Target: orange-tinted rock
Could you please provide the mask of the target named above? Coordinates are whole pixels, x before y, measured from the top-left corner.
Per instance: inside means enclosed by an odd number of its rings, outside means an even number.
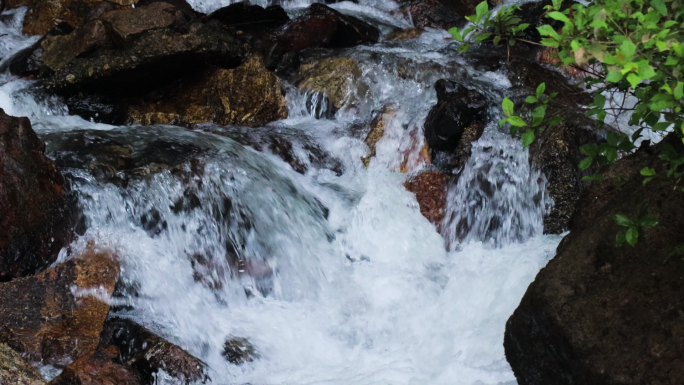
[[[75,384],[84,385],[140,385],[145,384],[141,375],[132,368],[124,365],[118,362],[119,356],[119,350],[114,346],[99,347],[94,354],[88,357],[83,357],[70,364],[64,369],[60,375],[52,380],[48,385],[71,385]]]
[[[279,78],[264,67],[262,60],[258,57],[253,57],[237,68],[230,70],[214,67],[198,77],[187,79],[180,84],[152,94],[140,104],[134,104],[129,111],[129,123],[146,124],[169,124],[192,125],[205,122],[212,122],[222,125],[235,125],[258,126],[287,117],[286,100],[281,90]]]
[[[369,148],[369,154],[361,158],[362,161],[365,167],[368,167],[371,158],[376,155],[376,145],[384,135],[386,126],[392,121],[396,115],[397,111],[390,108],[385,108],[378,113],[371,123],[371,130],[366,137],[364,141]]]
[[[110,306],[91,295],[91,290],[100,295],[108,296],[112,294],[119,271],[119,263],[108,253],[89,250],[82,255],[65,262],[38,275],[20,279],[0,285],[0,327],[3,338],[22,351],[30,360],[41,361],[46,364],[61,365],[73,359],[93,354],[98,344],[101,331]]]
[[[170,4],[165,2],[156,2],[149,5],[130,9],[116,10],[105,13],[100,17],[101,21],[108,27],[108,30],[118,42],[123,43],[130,36],[155,28],[161,28],[171,26],[175,21],[175,14],[176,8]]]
[[[403,159],[400,165],[399,172],[404,173],[411,172],[422,165],[431,163],[430,149],[428,145],[425,141],[418,137],[418,133],[414,130],[409,133],[410,146],[403,152]]]
[[[168,374],[184,383],[191,383],[197,381],[203,381],[207,380],[206,364],[193,356],[183,349],[171,343],[145,328],[128,319],[115,318],[107,320],[101,338],[102,346],[113,345],[119,348],[121,361],[137,370],[142,374],[144,379],[151,379],[153,374],[162,369]]]
[[[43,35],[61,22],[65,22],[73,27],[77,27],[86,17],[90,11],[91,7],[100,2],[99,0],[35,0],[30,4],[23,23],[23,33],[29,35]]]
[[[390,41],[405,40],[414,39],[420,37],[425,31],[421,29],[413,28],[409,28],[407,29],[403,29],[392,32],[386,36],[385,40]]]
[[[424,171],[413,177],[404,183],[407,190],[412,192],[416,195],[416,199],[419,204],[421,213],[424,216],[439,229],[445,213],[446,199],[448,183],[450,178],[448,174],[438,171]]]
[[[69,227],[70,221],[69,204],[66,192],[67,186],[63,177],[52,161],[44,155],[45,144],[36,136],[27,117],[18,118],[6,115],[0,108],[0,282],[36,273],[47,266],[55,260],[60,249],[69,241],[71,233]]]

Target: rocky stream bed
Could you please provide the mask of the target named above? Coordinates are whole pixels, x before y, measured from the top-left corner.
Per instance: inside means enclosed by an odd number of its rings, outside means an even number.
[[[606,130],[621,130],[619,123],[600,129],[583,112],[592,97],[576,86],[577,74],[557,67],[537,46],[517,45],[511,50],[482,43],[463,55],[445,29],[463,25],[478,3],[468,0],[256,1],[252,3],[211,0],[2,0],[0,19],[0,385],[263,384],[654,384],[681,384],[684,374],[684,265],[679,261],[663,262],[682,239],[684,199],[665,186],[642,186],[639,169],[658,166],[658,146],[646,144],[606,169],[579,171],[580,145],[604,141]],[[497,125],[504,95],[519,103],[541,83],[560,95],[548,108],[565,122],[544,132],[528,150]],[[663,226],[648,230],[636,247],[615,248],[614,213],[634,214],[646,198]],[[520,3],[523,20],[539,26],[545,3]],[[600,182],[584,183],[581,177],[596,170],[606,175]],[[527,39],[539,41],[532,28]]]

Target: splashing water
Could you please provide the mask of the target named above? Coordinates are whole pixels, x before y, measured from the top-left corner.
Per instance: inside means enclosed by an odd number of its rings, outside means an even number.
[[[446,50],[445,31],[431,31],[413,41],[336,51],[335,55],[352,57],[359,63],[366,92],[331,116],[323,97],[300,92],[285,83],[291,117],[263,128],[210,128],[188,130],[176,127],[115,127],[91,123],[69,115],[60,101],[33,91],[33,82],[0,75],[0,107],[10,114],[28,116],[76,190],[85,219],[84,233],[71,247],[77,251],[93,240],[98,246],[116,249],[122,260],[121,290],[110,300],[118,316],[131,317],[208,363],[212,384],[515,384],[515,379],[505,360],[502,343],[505,322],[539,269],[551,258],[561,237],[541,235],[543,214],[549,203],[543,177],[529,167],[526,151],[491,124],[475,147],[457,182],[448,189],[447,219],[441,235],[420,213],[415,197],[402,186],[407,176],[398,172],[402,163],[422,167],[416,150],[423,147],[422,123],[437,98],[432,84],[441,77],[462,82],[498,101],[508,85],[500,74],[476,72]],[[307,168],[306,174],[297,173],[277,156],[241,145],[236,131],[252,130],[285,137],[292,142],[295,155]],[[405,27],[411,23],[395,16],[396,3],[364,0],[358,5],[342,2],[336,8]],[[363,141],[372,117],[383,108],[394,111],[367,170],[359,159],[369,151]],[[248,338],[259,354],[259,359],[239,366],[227,362],[220,353],[228,337]],[[19,34],[24,9],[17,9],[12,19],[0,27],[12,35],[1,47],[3,58],[35,41]],[[134,167],[125,170],[113,168],[106,160],[105,151],[124,151],[134,159]],[[200,11],[210,11],[229,2],[191,2]],[[324,165],[310,160],[320,156],[334,158],[343,172]],[[173,378],[161,374],[157,382],[173,384]],[[293,10],[309,2],[283,4]],[[84,147],[74,148],[68,144],[80,140]],[[314,147],[322,149],[311,156]]]

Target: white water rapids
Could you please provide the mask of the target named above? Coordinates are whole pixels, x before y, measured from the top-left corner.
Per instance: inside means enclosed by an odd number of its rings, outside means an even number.
[[[398,171],[406,153],[414,164],[422,144],[422,123],[437,97],[432,84],[442,78],[465,82],[499,101],[509,84],[502,73],[480,73],[458,61],[444,31],[430,31],[414,41],[382,44],[334,52],[358,60],[369,92],[359,101],[338,111],[334,119],[314,119],[306,108],[306,96],[287,87],[290,118],[256,130],[290,134],[300,157],[307,159],[306,142],[315,143],[343,164],[342,174],[310,164],[303,176],[273,154],[259,152],[212,133],[175,127],[115,127],[92,123],[68,114],[59,100],[33,92],[33,82],[0,74],[0,105],[9,115],[28,116],[39,135],[48,139],[77,130],[98,130],[141,146],[159,140],[195,148],[202,172],[198,175],[184,162],[180,176],[168,170],[121,185],[102,182],[83,169],[66,169],[87,219],[87,232],[71,246],[77,251],[91,241],[100,247],[116,249],[122,260],[122,279],[128,289],[111,302],[120,306],[117,313],[141,323],[207,362],[212,384],[516,384],[502,344],[505,324],[536,274],[554,254],[560,236],[542,236],[542,217],[547,201],[543,178],[528,166],[527,154],[519,143],[497,129],[494,115],[464,168],[461,179],[449,188],[447,214],[443,236],[421,215],[415,197],[402,186],[408,175]],[[0,55],[4,60],[36,39],[20,35],[24,9],[8,10],[0,24]],[[369,151],[355,130],[367,130],[374,113],[388,105],[396,111],[367,170],[359,160]],[[360,5],[345,2],[334,5],[337,9],[404,27],[412,22],[399,16],[392,1],[362,0]],[[260,358],[237,367],[221,356],[225,339],[242,336],[252,342]],[[223,256],[232,253],[259,269],[271,269],[273,276],[238,274]],[[229,2],[198,0],[191,3],[200,11],[211,11]],[[140,219],[153,213],[164,221],[151,231]],[[178,210],[177,202],[189,203],[188,190],[199,199],[199,206]],[[305,6],[302,2],[284,2],[286,9]],[[174,383],[162,374],[159,383]],[[203,264],[191,258],[201,254]]]

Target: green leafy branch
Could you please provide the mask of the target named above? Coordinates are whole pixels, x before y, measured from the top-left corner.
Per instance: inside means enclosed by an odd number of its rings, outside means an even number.
[[[632,247],[638,242],[639,234],[645,228],[655,227],[658,223],[658,221],[655,217],[647,215],[648,209],[648,205],[642,205],[638,216],[636,220],[631,219],[625,215],[619,214],[615,215],[614,218],[615,223],[626,228],[617,233],[616,239],[616,246],[620,247],[626,242]]]
[[[511,126],[510,129],[511,136],[516,136],[520,130],[527,127],[521,136],[522,142],[524,147],[528,147],[535,139],[536,131],[543,132],[546,128],[560,124],[562,121],[562,117],[556,115],[547,119],[546,114],[549,101],[556,97],[558,93],[545,94],[546,83],[542,83],[537,87],[535,95],[531,95],[526,98],[524,102],[516,114],[514,107],[514,102],[507,97],[503,99],[502,106],[503,112],[506,117],[499,121],[499,127],[503,127],[507,123]]]
[[[498,45],[502,40],[508,43],[508,46],[514,46],[523,34],[524,30],[529,27],[529,24],[520,24],[521,19],[515,15],[515,11],[521,9],[517,6],[503,7],[495,14],[490,10],[486,1],[482,1],[476,8],[476,14],[465,18],[472,23],[463,30],[456,27],[450,28],[447,32],[451,33],[454,39],[462,43],[457,50],[461,53],[466,52],[470,49],[470,44],[475,43],[479,43],[491,39],[494,45]]]

